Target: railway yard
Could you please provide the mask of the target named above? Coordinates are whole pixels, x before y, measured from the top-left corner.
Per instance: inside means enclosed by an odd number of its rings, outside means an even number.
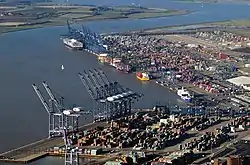
[[[133,71],[147,73],[150,77],[150,81],[155,82],[169,90],[176,92],[183,87],[193,95],[191,101],[182,106],[173,104],[165,105],[157,105],[149,110],[138,110],[131,114],[110,120],[108,122],[98,121],[81,128],[76,132],[65,134],[64,140],[67,139],[71,146],[76,148],[80,157],[90,160],[85,164],[111,164],[115,162],[131,164],[174,164],[179,165],[208,163],[215,159],[235,153],[239,154],[244,151],[245,155],[249,154],[247,149],[250,120],[249,114],[250,98],[249,88],[250,82],[247,71],[250,64],[248,52],[234,51],[240,48],[247,48],[250,44],[250,38],[223,31],[210,31],[185,34],[165,35],[132,33],[133,35],[116,34],[103,36],[103,40],[108,46],[108,52],[113,59],[119,59],[123,63],[130,66]],[[0,161],[26,163],[47,155],[56,156],[64,156],[65,151],[65,141],[60,137],[54,137],[11,151],[1,154]],[[92,71],[87,77],[97,78],[100,72]],[[82,78],[83,83],[88,79]],[[123,91],[124,96],[127,93]]]

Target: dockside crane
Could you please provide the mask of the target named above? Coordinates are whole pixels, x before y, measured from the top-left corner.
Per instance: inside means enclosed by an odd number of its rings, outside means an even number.
[[[113,95],[113,91],[112,93],[111,88],[110,86],[113,84],[108,81],[110,80],[105,81],[105,79],[104,81],[100,74],[95,68],[93,71],[93,72],[99,83],[99,84],[103,84],[103,86],[105,90],[105,94],[107,97]]]
[[[63,110],[65,110],[62,104],[63,104],[63,97],[61,97],[61,104],[59,103],[54,95],[51,90],[51,89],[48,84],[44,81],[42,83],[45,89],[50,97],[51,101],[52,100],[58,111],[59,112],[63,112]]]
[[[97,86],[96,87],[93,81],[92,81],[90,77],[86,71],[84,71],[82,75],[83,75],[83,77],[87,83],[89,88],[93,90],[93,93],[95,93],[95,99],[98,100],[102,99],[100,91]]]
[[[42,83],[45,89],[50,97],[50,100],[52,100],[54,104],[58,111],[58,113],[62,113],[62,119],[61,117],[62,122],[61,127],[62,128],[66,127],[69,131],[73,132],[78,130],[78,120],[80,116],[81,115],[79,115],[75,113],[69,113],[70,111],[65,108],[63,104],[63,97],[60,98],[61,102],[60,104],[59,102],[56,98],[48,84],[44,81]]]
[[[93,103],[97,103],[95,104],[98,108],[94,109],[94,119],[102,118],[106,118],[107,120],[111,120],[122,116],[131,114],[131,108],[132,100],[137,99],[142,96],[128,89],[123,87],[118,83],[116,82],[112,83],[101,69],[95,69],[93,70],[88,71],[90,72],[83,71],[84,75],[80,74],[79,75],[88,92],[89,92],[93,100]],[[92,94],[95,93],[96,95]]]
[[[62,123],[62,118],[63,114],[61,113],[55,113],[54,110],[53,101],[51,100],[48,101],[51,103],[49,107],[48,105],[41,93],[38,87],[34,84],[32,86],[33,88],[40,100],[47,112],[49,116],[49,138],[51,138],[55,136],[60,135],[61,131],[60,132],[60,128],[62,128],[63,122]]]
[[[106,99],[108,96],[104,86],[106,85],[104,84],[99,82],[97,77],[95,75],[90,69],[89,71],[89,75],[92,80],[93,80],[94,84],[99,91],[100,95],[100,99]]]
[[[106,84],[108,84],[108,90],[110,94],[110,95],[114,95],[118,94],[117,87],[117,82],[111,82],[107,77],[105,73],[100,69],[96,70],[96,73],[99,73],[99,75],[101,78],[105,83]]]
[[[78,120],[80,116],[84,114],[88,114],[88,111],[84,111],[79,107],[75,107],[72,109],[68,109],[64,108],[63,103],[64,102],[59,103],[49,86],[46,82],[42,83],[50,97],[49,101],[50,103],[50,107],[47,103],[41,93],[38,87],[34,84],[32,86],[44,107],[49,115],[49,138],[51,138],[57,136],[62,136],[62,132],[61,130],[65,128],[70,132],[78,131]],[[55,112],[55,107],[57,110],[57,112]]]
[[[93,105],[92,114],[94,119],[97,118],[97,117],[99,113],[99,104],[101,103],[100,98],[100,94],[96,88],[92,83],[89,77],[85,71],[82,75],[82,73],[78,73],[79,77],[80,77],[81,81],[90,95],[92,99],[92,107]]]
[[[97,100],[96,95],[93,89],[91,89],[91,86],[89,86],[83,75],[84,74],[78,73],[79,78],[80,76],[81,81],[84,85],[87,91],[93,100]]]

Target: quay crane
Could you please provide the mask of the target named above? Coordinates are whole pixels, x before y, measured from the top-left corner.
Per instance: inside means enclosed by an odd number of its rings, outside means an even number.
[[[62,132],[61,130],[65,128],[70,132],[78,131],[78,121],[79,117],[83,114],[87,114],[90,112],[88,111],[83,111],[81,107],[75,107],[72,109],[66,109],[63,104],[63,97],[60,98],[60,102],[58,101],[53,93],[50,88],[48,84],[44,81],[42,83],[44,87],[50,98],[49,101],[49,105],[46,101],[41,93],[40,89],[34,84],[32,86],[48,114],[49,116],[49,138],[51,138],[57,136],[62,136]]]
[[[104,52],[108,51],[107,50],[107,45],[104,45],[102,39],[100,35],[96,33],[91,31],[90,29],[85,26],[82,25],[82,29],[80,30],[74,29],[70,26],[70,22],[68,21],[67,20],[68,32],[68,36],[73,38],[83,43],[84,43],[86,49],[90,50],[97,53]]]
[[[84,71],[83,74],[81,73],[78,74],[81,80],[91,97],[93,101],[93,105],[96,107],[93,110],[93,114],[94,120],[102,120],[100,119],[113,120],[111,119],[122,117],[131,113],[131,108],[132,100],[137,99],[143,96],[140,94],[138,94],[126,88],[122,87],[119,83],[110,81],[105,74],[101,69],[93,69],[95,70]]]

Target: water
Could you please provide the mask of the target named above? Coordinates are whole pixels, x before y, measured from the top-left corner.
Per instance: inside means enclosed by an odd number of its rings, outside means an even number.
[[[66,33],[67,27],[52,27],[47,28],[11,33],[0,36],[0,75],[2,76],[0,90],[1,91],[0,98],[1,111],[0,120],[1,133],[0,140],[0,152],[40,139],[47,136],[47,115],[31,86],[34,82],[40,87],[42,87],[41,81],[46,80],[54,91],[65,97],[66,104],[71,105],[75,103],[86,108],[91,108],[91,100],[80,80],[77,75],[78,72],[88,69],[101,67],[108,75],[110,79],[116,80],[125,86],[137,91],[145,94],[144,98],[133,107],[152,107],[155,102],[159,100],[164,103],[172,102],[175,103],[178,97],[154,83],[143,83],[135,79],[134,75],[129,75],[118,73],[111,68],[100,65],[97,61],[95,56],[81,52],[72,52],[65,48],[59,39],[61,34]],[[143,28],[149,28],[167,25],[174,25],[195,23],[211,21],[217,21],[230,19],[249,18],[249,10],[250,6],[246,5],[216,4],[205,4],[202,9],[199,4],[179,3],[168,1],[160,0],[152,2],[151,0],[140,0],[135,3],[150,7],[161,7],[192,10],[194,12],[190,14],[181,16],[175,16],[164,18],[160,18],[140,20],[117,20],[88,22],[86,23],[91,29],[101,32],[122,31],[133,30]],[[85,4],[113,5],[130,4],[136,1],[92,0],[84,0]],[[62,164],[63,160],[59,159],[46,158],[31,164],[37,165],[44,164]],[[65,69],[61,71],[61,65],[64,65]],[[87,121],[82,117],[82,123]],[[74,3],[80,3],[76,0],[73,0]]]
[[[28,165],[64,165],[64,158],[56,157],[48,157],[41,159],[34,162],[32,162]],[[8,163],[1,163],[1,165],[11,165]],[[16,164],[15,162],[15,165],[24,165],[22,164]]]
[[[91,99],[80,80],[77,74],[84,70],[101,67],[106,72],[110,79],[117,80],[123,85],[136,91],[146,95],[135,107],[152,107],[155,102],[160,100],[166,103],[169,101],[173,102],[177,100],[177,96],[172,97],[171,93],[164,90],[153,83],[144,84],[136,79],[134,75],[129,75],[116,72],[113,68],[99,65],[95,56],[87,53],[79,52],[73,52],[64,47],[59,37],[63,32],[54,28],[49,30],[43,29],[39,29],[37,34],[37,30],[32,30],[28,33],[23,31],[2,36],[0,42],[1,42],[0,49],[1,50],[0,63],[1,68],[0,75],[2,75],[0,91],[1,91],[1,106],[3,107],[0,121],[1,129],[1,140],[8,143],[1,143],[1,151],[39,139],[47,135],[47,115],[31,86],[34,83],[42,87],[41,81],[46,80],[53,90],[64,97],[67,105],[77,104],[87,109],[91,109]],[[15,45],[15,49],[10,48],[9,45]],[[64,71],[61,70],[62,63],[64,66]],[[151,100],[152,92],[155,99]],[[25,37],[27,42],[22,42]],[[43,39],[38,38],[39,35]]]

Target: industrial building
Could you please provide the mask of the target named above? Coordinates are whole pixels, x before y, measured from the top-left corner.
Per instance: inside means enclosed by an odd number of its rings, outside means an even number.
[[[219,159],[215,159],[214,161],[214,165],[249,165],[250,163],[250,157],[248,156],[229,156],[229,157],[222,159],[224,158]]]

